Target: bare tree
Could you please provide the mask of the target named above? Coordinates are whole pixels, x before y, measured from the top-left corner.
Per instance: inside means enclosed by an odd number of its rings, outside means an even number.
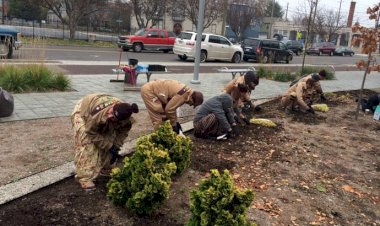
[[[313,32],[320,35],[322,37],[324,37],[325,41],[329,42],[337,38],[337,33],[338,31],[346,26],[346,22],[342,14],[340,14],[333,10],[326,10],[322,9],[317,11],[316,19],[315,23],[313,27]]]
[[[150,23],[152,27],[156,25],[157,25],[158,19],[163,16],[166,10],[166,0],[131,0],[132,5],[134,14],[139,28],[147,28]]]
[[[217,0],[207,0],[205,5],[204,24],[204,29],[210,27],[212,24],[223,16],[223,11],[220,6],[223,4],[223,1]],[[185,6],[185,15],[195,26],[197,29],[198,22],[199,0],[184,0]]]
[[[70,33],[70,39],[74,39],[76,30],[79,22],[81,19],[85,18],[89,15],[104,8],[107,4],[107,0],[28,0],[35,4],[39,5],[53,12],[61,21],[63,23],[68,25]]]
[[[260,1],[248,1],[248,2],[244,4],[240,4],[234,3],[230,4],[228,15],[228,23],[231,29],[236,35],[238,37],[238,41],[241,40],[243,34],[245,30],[255,23],[255,20],[259,17],[261,17],[264,11],[264,9]]]
[[[363,90],[367,74],[371,73],[371,71],[375,71],[380,72],[380,65],[376,63],[376,60],[371,53],[375,53],[377,51],[380,38],[380,33],[378,28],[379,24],[380,10],[380,3],[379,3],[370,8],[367,9],[368,18],[371,20],[375,20],[375,25],[373,28],[369,28],[362,26],[358,23],[352,26],[352,31],[361,33],[358,38],[353,39],[353,45],[357,45],[362,41],[362,52],[368,56],[366,61],[361,60],[356,63],[357,68],[361,69],[365,69],[360,91],[359,98],[356,111],[355,118],[357,120],[359,113],[360,104],[363,96]]]

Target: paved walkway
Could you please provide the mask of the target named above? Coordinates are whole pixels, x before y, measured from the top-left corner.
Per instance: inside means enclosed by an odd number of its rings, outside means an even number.
[[[124,91],[124,83],[114,82],[110,83],[110,79],[116,79],[116,75],[106,74],[104,75],[69,75],[72,80],[73,88],[77,91],[67,92],[14,94],[15,104],[15,108],[14,112],[10,117],[0,118],[0,122],[54,117],[63,116],[69,116],[76,102],[85,95],[96,92],[103,92],[114,95],[127,101],[137,103],[141,109],[146,109],[138,91]],[[200,74],[199,79],[202,84],[191,84],[190,82],[193,78],[193,74],[153,74],[151,79],[173,79],[178,80],[204,93],[205,98],[209,98],[220,93],[225,85],[231,80],[231,74],[223,73],[212,73],[208,74]],[[364,71],[357,71],[347,72],[340,71],[336,72],[336,80],[321,81],[324,92],[360,89]],[[256,88],[252,95],[253,99],[269,98],[281,95],[288,87],[289,83],[277,82],[265,79],[261,79],[259,84]],[[380,88],[380,73],[373,72],[367,78],[365,85],[366,89]],[[146,82],[146,75],[139,75],[137,82],[140,86]],[[118,77],[123,78],[124,74]]]

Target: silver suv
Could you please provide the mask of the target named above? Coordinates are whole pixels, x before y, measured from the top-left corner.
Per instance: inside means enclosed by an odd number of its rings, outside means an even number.
[[[207,60],[226,60],[230,61],[234,63],[239,63],[243,57],[243,50],[240,46],[232,44],[226,37],[214,34],[208,33],[203,33],[202,38],[200,60],[201,62],[205,62]],[[184,61],[189,58],[195,58],[195,48],[197,32],[181,32],[181,34],[177,37],[173,48],[173,52],[178,55],[179,59]]]

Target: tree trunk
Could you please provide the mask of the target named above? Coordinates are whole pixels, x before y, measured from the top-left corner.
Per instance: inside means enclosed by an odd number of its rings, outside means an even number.
[[[360,107],[361,102],[362,100],[363,90],[366,78],[369,68],[371,56],[371,51],[368,55],[368,60],[365,72],[363,78],[361,87],[358,101],[357,106],[356,112],[355,115],[355,120],[359,119],[358,118]]]

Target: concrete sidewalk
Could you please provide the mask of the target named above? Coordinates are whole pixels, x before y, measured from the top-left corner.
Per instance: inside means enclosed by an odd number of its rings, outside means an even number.
[[[67,92],[33,93],[21,94],[13,94],[15,102],[15,109],[13,114],[9,117],[0,118],[0,122],[57,117],[62,116],[70,116],[75,104],[79,99],[88,94],[98,92],[103,92],[114,95],[129,102],[134,102],[138,104],[141,109],[145,109],[141,96],[139,91],[124,91],[124,83],[120,82],[110,82],[110,79],[116,79],[116,75],[105,74],[103,75],[72,75],[68,76],[72,79],[73,88],[77,91]],[[231,79],[231,74],[227,73],[212,73],[208,74],[200,74],[199,80],[202,84],[190,84],[194,74],[153,74],[151,79],[174,79],[182,82],[195,89],[203,92],[206,99],[221,93],[223,88]],[[360,89],[364,72],[360,71],[344,72],[340,71],[336,73],[336,80],[323,81],[321,82],[324,92],[328,92]],[[261,79],[259,84],[251,95],[253,99],[269,98],[281,95],[288,87],[289,82],[278,82],[265,79]],[[367,78],[365,85],[366,89],[380,88],[380,73],[372,72]],[[145,74],[138,76],[137,85],[140,86],[147,82]],[[124,75],[119,75],[119,79],[123,79]]]

